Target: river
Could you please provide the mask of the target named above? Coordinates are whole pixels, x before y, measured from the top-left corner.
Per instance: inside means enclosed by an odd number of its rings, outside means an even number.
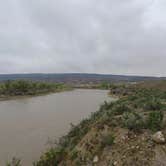
[[[35,97],[30,97],[26,98],[3,101],[0,102],[0,165],[5,165],[6,161],[10,160],[14,156],[15,156],[23,160],[22,161],[23,166],[28,166],[32,165],[32,162],[38,160],[42,152],[45,151],[48,146],[47,142],[50,140],[57,139],[68,132],[70,128],[70,123],[77,124],[83,119],[88,117],[93,112],[98,110],[100,104],[105,100],[113,100],[107,95],[108,91],[102,90],[86,90],[76,89],[76,90],[58,93]]]

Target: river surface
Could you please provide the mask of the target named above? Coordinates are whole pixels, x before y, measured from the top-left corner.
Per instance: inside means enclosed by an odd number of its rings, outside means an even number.
[[[82,90],[78,89],[76,90],[58,93],[35,97],[18,99],[5,101],[0,101],[0,165],[5,165],[6,161],[10,159],[14,156],[22,159],[23,166],[31,166],[33,161],[38,160],[40,155],[44,151],[48,148],[48,144],[49,140],[57,139],[68,132],[70,128],[70,123],[77,124],[83,119],[88,117],[93,112],[97,111],[101,103],[105,100],[113,100],[107,95],[108,91],[102,90]]]

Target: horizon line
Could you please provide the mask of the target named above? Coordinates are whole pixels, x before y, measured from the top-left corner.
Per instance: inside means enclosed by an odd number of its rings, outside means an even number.
[[[84,73],[79,72],[77,73],[78,72],[73,72],[69,73],[69,72],[56,73],[50,72],[52,73],[42,73],[44,72],[39,73],[35,73],[31,72],[33,73],[0,73],[0,77],[2,75],[29,75],[33,74],[31,75],[36,74],[45,75],[49,74],[47,75],[51,74],[49,75],[54,74],[58,74],[56,75],[60,74],[58,75],[63,74],[69,75],[72,74],[80,74],[95,75],[101,75],[110,76],[108,75],[113,76],[119,76],[134,77],[150,77],[161,78],[165,78],[166,76],[158,76],[144,75],[129,74],[113,74],[99,73],[88,73],[84,72],[86,73],[82,72]]]

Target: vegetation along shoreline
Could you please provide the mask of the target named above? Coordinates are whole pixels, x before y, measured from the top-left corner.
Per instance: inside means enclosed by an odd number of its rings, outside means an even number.
[[[34,81],[20,80],[10,80],[0,83],[0,101],[9,100],[13,99],[26,97],[39,96],[48,94],[53,93],[61,92],[63,91],[72,90],[72,87],[69,86],[62,83],[57,83],[39,82]]]

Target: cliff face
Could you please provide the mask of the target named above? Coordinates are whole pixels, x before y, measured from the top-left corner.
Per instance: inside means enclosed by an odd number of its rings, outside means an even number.
[[[120,97],[118,101],[111,103],[104,102],[104,103],[97,112],[92,114],[90,118],[83,120],[78,126],[73,126],[70,132],[66,136],[62,137],[57,145],[43,155],[40,161],[35,164],[38,166],[51,166],[56,165],[65,166],[83,166],[87,165],[108,166],[112,165],[123,166],[152,166],[165,165],[166,161],[166,146],[165,142],[166,130],[166,92],[163,87],[166,87],[166,82],[162,82],[161,90],[156,83],[149,88],[147,83],[134,85],[114,86],[111,92],[117,92]]]

